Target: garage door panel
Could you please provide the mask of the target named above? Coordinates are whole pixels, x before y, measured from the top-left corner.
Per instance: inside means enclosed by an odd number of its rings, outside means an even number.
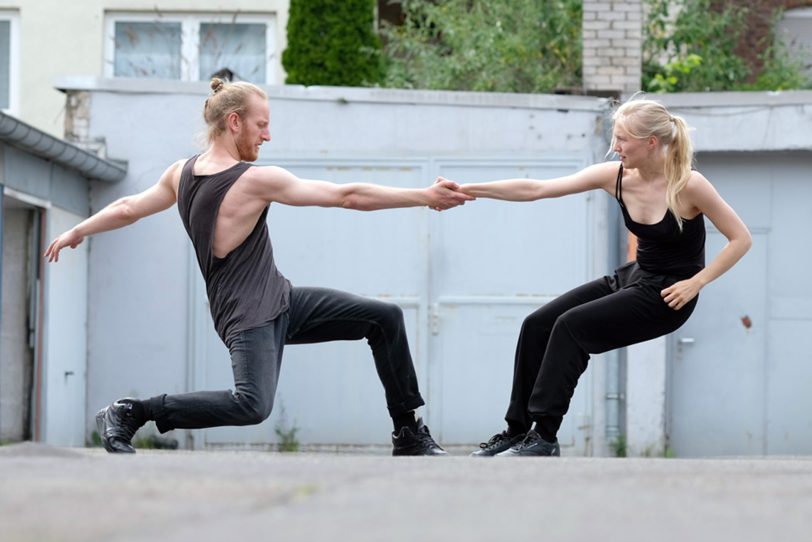
[[[812,382],[812,364],[810,360],[812,349],[812,320],[779,320],[771,323],[770,329],[769,364],[767,377],[768,400],[767,404],[768,454],[812,454],[812,409],[809,398],[809,389]]]

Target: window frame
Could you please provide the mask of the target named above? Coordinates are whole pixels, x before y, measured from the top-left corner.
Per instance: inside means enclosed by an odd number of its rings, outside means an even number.
[[[9,104],[7,108],[0,108],[4,113],[18,116],[20,105],[19,101],[20,97],[19,91],[20,81],[20,46],[19,23],[19,12],[15,10],[0,10],[0,21],[9,21],[9,79],[8,84],[9,100]]]
[[[276,84],[275,62],[276,58],[276,14],[208,13],[196,13],[192,14],[173,12],[160,13],[150,12],[106,12],[104,27],[104,77],[114,78],[115,54],[115,24],[132,22],[141,23],[181,23],[181,70],[179,79],[169,79],[173,81],[199,81],[200,63],[199,51],[200,39],[200,28],[202,24],[229,24],[233,23],[264,24],[266,28],[265,40],[266,52],[266,80],[252,82],[267,85]]]

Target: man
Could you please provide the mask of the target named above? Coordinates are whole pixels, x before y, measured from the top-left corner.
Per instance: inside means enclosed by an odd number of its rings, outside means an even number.
[[[295,206],[341,207],[360,210],[426,206],[441,210],[475,199],[456,191],[458,186],[452,182],[438,183],[424,189],[402,189],[362,183],[342,184],[300,179],[282,168],[252,166],[264,141],[270,141],[268,98],[260,88],[247,82],[227,83],[215,78],[203,112],[209,131],[209,147],[203,154],[171,164],[154,186],[141,193],[118,200],[55,239],[44,254],[48,261],[57,262],[61,248],[75,248],[88,235],[123,227],[177,204],[182,220],[192,242],[205,280],[215,329],[230,351],[235,382],[235,391],[213,391],[157,396],[147,400],[121,399],[102,409],[96,416],[99,432],[108,453],[133,453],[132,436],[147,420],[154,420],[160,431],[260,423],[271,414],[284,345],[367,338],[370,345],[393,423],[393,455],[446,455],[414,411],[424,403],[420,395],[399,306],[328,289],[292,287],[276,268],[265,219],[272,201]]]

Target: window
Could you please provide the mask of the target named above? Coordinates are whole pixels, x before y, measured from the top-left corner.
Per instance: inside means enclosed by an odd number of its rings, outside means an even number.
[[[0,12],[0,111],[15,113],[17,109],[17,86],[19,79],[17,59],[18,51],[17,22],[17,13]]]
[[[264,60],[266,26],[259,24],[219,24],[203,23],[200,28],[200,74],[212,74],[223,68],[230,69],[244,79],[255,81],[266,81],[267,64]]]
[[[114,64],[114,77],[137,77],[175,79],[181,79],[181,23],[115,22]]]
[[[107,14],[106,76],[170,79],[194,81],[208,81],[213,74],[227,71],[233,74],[235,79],[264,84],[274,84],[273,62],[275,58],[274,16],[234,15]]]

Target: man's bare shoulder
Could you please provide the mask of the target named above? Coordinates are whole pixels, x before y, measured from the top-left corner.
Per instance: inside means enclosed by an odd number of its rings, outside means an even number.
[[[163,183],[167,183],[172,186],[176,193],[178,187],[182,171],[187,159],[180,159],[169,166],[165,171],[159,180],[159,184]]]
[[[251,182],[256,182],[266,184],[283,184],[295,181],[296,177],[286,169],[278,166],[251,166],[244,174],[244,178]]]

